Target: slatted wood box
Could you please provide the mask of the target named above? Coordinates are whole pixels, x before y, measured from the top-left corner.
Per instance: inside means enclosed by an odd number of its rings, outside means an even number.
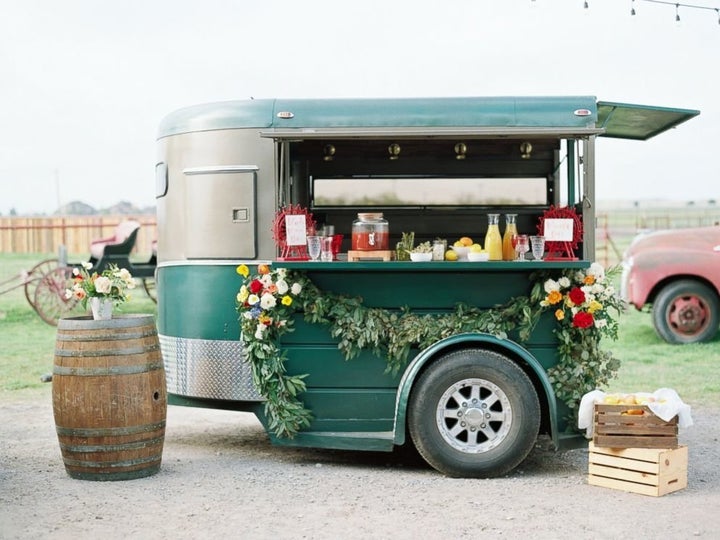
[[[593,442],[599,447],[622,448],[655,448],[672,449],[678,447],[678,420],[677,415],[667,422],[656,416],[646,405],[626,405],[594,404],[594,421]],[[628,414],[628,411],[637,411],[642,409],[643,415]]]
[[[390,250],[374,250],[370,251],[360,250],[350,250],[348,253],[348,262],[368,260],[369,261],[375,260],[391,261],[394,252]]]
[[[589,446],[588,484],[651,496],[661,496],[687,487],[688,449],[684,444],[674,449],[629,448],[623,449],[599,447],[590,441]]]

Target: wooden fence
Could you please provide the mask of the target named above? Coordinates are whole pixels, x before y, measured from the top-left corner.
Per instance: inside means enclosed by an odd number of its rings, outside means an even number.
[[[90,244],[93,240],[112,236],[117,225],[124,220],[137,220],[141,225],[133,253],[150,255],[152,251],[152,243],[157,237],[156,215],[95,215],[91,216],[16,217],[0,217],[0,253],[58,253],[60,246],[64,245],[70,254],[89,254]]]

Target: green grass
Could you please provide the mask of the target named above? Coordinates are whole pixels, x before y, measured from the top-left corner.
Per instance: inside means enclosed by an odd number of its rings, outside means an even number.
[[[655,390],[662,387],[674,388],[686,402],[692,405],[720,406],[720,333],[711,343],[679,346],[668,345],[657,337],[652,326],[649,313],[630,310],[621,319],[619,340],[605,344],[623,363],[617,377],[605,390],[630,392]],[[52,371],[56,333],[56,328],[43,322],[32,309],[20,288],[0,296],[0,399],[6,399],[23,394],[40,394],[45,384],[40,381],[41,376]],[[54,255],[40,254],[32,255],[0,254],[0,283],[39,262]],[[123,312],[156,314],[156,307],[141,288],[135,290],[131,300],[122,307]],[[71,256],[70,261],[80,260]]]
[[[618,341],[604,344],[621,362],[621,367],[615,380],[611,382],[607,390],[614,392],[652,391],[664,387],[674,388],[687,404],[720,406],[720,332],[711,342],[702,344],[670,345],[661,340],[653,330],[650,312],[639,312],[633,308],[620,318],[620,333]]]
[[[44,322],[36,313],[26,298],[23,286],[0,295],[0,344],[2,351],[0,355],[0,398],[6,398],[15,395],[39,392],[46,384],[41,381],[41,376],[52,372],[56,334],[56,328]],[[21,284],[20,271],[29,270],[37,263],[45,259],[54,258],[54,254],[0,254],[0,282],[11,281],[1,286],[0,291],[4,291],[16,284]],[[139,284],[132,292],[131,299],[120,308],[122,312],[156,314],[156,307]],[[68,260],[80,262],[81,258],[70,256]]]

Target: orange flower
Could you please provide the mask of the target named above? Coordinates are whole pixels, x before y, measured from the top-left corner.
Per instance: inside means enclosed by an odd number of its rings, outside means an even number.
[[[583,282],[586,285],[592,285],[594,284],[596,280],[594,275],[590,274],[584,277]]]
[[[270,269],[269,265],[265,264],[261,264],[259,265],[258,266],[258,273],[261,275],[265,275],[270,273]]]
[[[559,291],[555,290],[554,290],[547,294],[546,300],[547,304],[552,305],[554,305],[558,303],[562,300],[562,295]]]
[[[558,321],[563,320],[565,316],[565,314],[563,310],[561,309],[559,309],[555,311],[555,316]]]

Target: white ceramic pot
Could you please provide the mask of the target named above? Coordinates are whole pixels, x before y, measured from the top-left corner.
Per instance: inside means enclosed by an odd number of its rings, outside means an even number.
[[[94,321],[95,320],[110,320],[112,317],[113,300],[99,297],[93,297],[89,299]]]

